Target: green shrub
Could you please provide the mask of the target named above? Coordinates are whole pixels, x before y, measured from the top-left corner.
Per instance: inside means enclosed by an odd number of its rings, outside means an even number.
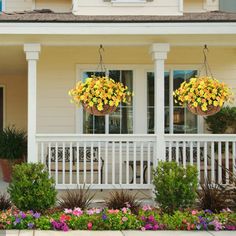
[[[154,171],[154,175],[153,182],[155,190],[154,191],[155,195],[155,199],[164,212],[172,212],[180,208],[184,208],[189,207],[193,204],[196,198],[196,193],[198,181],[197,176],[197,171],[196,167],[192,166],[187,166],[186,168],[179,166],[174,162],[159,162],[158,167]]]
[[[8,193],[10,194],[10,198],[12,202],[15,206],[21,210],[43,211],[49,208],[55,204],[56,200],[56,196],[57,192],[56,192],[54,184],[54,179],[50,178],[48,172],[44,169],[44,165],[39,163],[38,164],[34,163],[25,163],[23,164],[14,166],[13,171],[12,181],[8,188]]]

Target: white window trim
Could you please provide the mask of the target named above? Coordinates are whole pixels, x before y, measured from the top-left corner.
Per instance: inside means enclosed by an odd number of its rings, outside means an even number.
[[[106,68],[110,70],[132,70],[133,72],[133,92],[136,94],[137,84],[136,79],[138,74],[137,70],[138,70],[139,65],[129,65],[111,64],[106,64]],[[88,71],[96,71],[97,69],[97,64],[86,64],[78,65],[77,63],[76,68],[76,83],[81,80],[83,72]],[[82,107],[78,108],[76,106],[75,115],[75,123],[76,121],[75,128],[75,132],[81,134],[83,134],[83,111]],[[136,115],[137,99],[134,95],[133,100],[133,132],[135,135],[137,128]]]
[[[0,83],[0,88],[3,88],[3,128],[5,128],[6,123],[6,119],[5,121],[6,117],[6,86],[5,85],[1,85]]]

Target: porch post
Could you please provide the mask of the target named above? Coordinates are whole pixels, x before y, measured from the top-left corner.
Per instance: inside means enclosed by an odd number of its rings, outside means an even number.
[[[159,160],[165,160],[165,145],[164,138],[165,128],[164,130],[165,125],[164,120],[165,116],[164,101],[164,85],[165,59],[167,58],[167,54],[169,50],[169,44],[161,43],[154,43],[151,48],[152,58],[154,62],[155,84],[155,103],[154,101],[155,107],[155,133],[157,137],[156,148],[156,161]],[[154,167],[156,164],[158,163],[154,163]]]
[[[36,113],[37,105],[36,107],[37,87],[36,89],[37,81],[37,61],[39,58],[39,54],[41,49],[40,44],[25,44],[24,47],[24,51],[26,54],[26,59],[28,62],[28,154],[27,161],[30,162],[37,162],[38,160],[37,156],[36,143]]]

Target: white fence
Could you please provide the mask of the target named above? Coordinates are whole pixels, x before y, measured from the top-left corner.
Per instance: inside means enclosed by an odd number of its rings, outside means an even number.
[[[59,135],[43,134],[36,137],[37,143],[38,160],[46,165],[51,176],[55,178],[57,189],[75,188],[79,185],[87,184],[96,189],[152,189],[152,169],[158,164],[158,160],[174,161],[185,166],[188,164],[196,165],[199,173],[199,181],[204,182],[208,177],[209,181],[230,184],[232,179],[231,173],[236,174],[236,135],[179,135],[169,134],[164,136],[165,141],[163,147],[166,151],[165,157],[159,157],[160,152],[156,149],[157,135]]]

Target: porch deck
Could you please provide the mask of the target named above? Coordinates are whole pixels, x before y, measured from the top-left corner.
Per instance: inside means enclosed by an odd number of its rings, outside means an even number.
[[[41,134],[36,136],[37,146],[38,160],[46,165],[51,176],[55,178],[57,189],[77,188],[80,185],[87,184],[93,189],[145,189],[150,190],[153,188],[152,183],[152,168],[158,165],[158,161],[175,161],[185,166],[188,164],[197,166],[199,182],[203,182],[208,178],[210,181],[230,185],[232,181],[231,173],[236,174],[236,135],[211,135],[213,134],[179,135],[173,134],[164,135],[165,155],[161,157],[161,153],[157,148],[157,143],[159,139],[157,135],[77,135],[65,134],[61,135]]]

